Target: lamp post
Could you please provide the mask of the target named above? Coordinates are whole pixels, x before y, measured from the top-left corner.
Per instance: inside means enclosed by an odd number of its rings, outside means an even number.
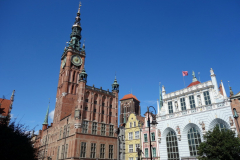
[[[238,120],[239,114],[238,116],[237,112],[235,108],[233,109],[234,115],[233,116],[236,120],[238,127],[239,132],[240,132],[239,123],[238,125]]]
[[[158,124],[156,120],[156,111],[154,107],[153,106],[149,106],[148,108],[147,106],[148,118],[148,123],[147,121],[149,129],[149,134],[150,148],[150,159],[152,160],[152,152],[151,137],[150,132],[151,128],[151,124],[154,126]],[[149,114],[150,114],[149,109],[152,108],[153,108],[155,112],[155,113],[154,115],[151,111],[152,119],[152,123],[150,123],[150,119]]]

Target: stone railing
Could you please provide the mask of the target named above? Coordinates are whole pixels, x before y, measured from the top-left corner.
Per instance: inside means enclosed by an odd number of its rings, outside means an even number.
[[[225,99],[223,102],[211,104],[210,105],[206,105],[190,109],[189,109],[182,111],[175,112],[171,114],[161,115],[157,115],[158,120],[162,120],[174,118],[183,116],[192,114],[200,112],[205,111],[211,110],[224,107],[225,106],[230,106],[230,102],[229,99]]]
[[[192,92],[197,92],[195,91],[201,90],[205,88],[208,88],[213,87],[212,81],[206,81],[208,82],[200,83],[200,84],[185,88],[184,89],[169,93],[165,95],[163,95],[163,100],[167,100],[170,99],[184,95],[186,95]]]

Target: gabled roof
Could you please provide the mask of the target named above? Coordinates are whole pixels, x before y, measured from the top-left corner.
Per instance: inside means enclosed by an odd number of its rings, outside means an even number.
[[[121,99],[120,100],[120,101],[128,99],[134,99],[140,102],[137,98],[135,98],[137,97],[132,94],[128,94],[126,95]]]
[[[7,116],[8,115],[11,103],[11,100],[4,99],[0,98],[0,114],[3,116]]]
[[[196,82],[193,82],[186,87],[189,87],[202,83],[198,81],[194,81]]]

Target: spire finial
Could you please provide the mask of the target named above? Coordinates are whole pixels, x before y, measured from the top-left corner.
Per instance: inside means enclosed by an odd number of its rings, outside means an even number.
[[[230,96],[231,98],[234,94],[230,85],[230,81],[228,81],[228,84],[230,92]]]
[[[80,13],[80,9],[82,5],[81,4],[81,0],[79,3],[78,13]]]

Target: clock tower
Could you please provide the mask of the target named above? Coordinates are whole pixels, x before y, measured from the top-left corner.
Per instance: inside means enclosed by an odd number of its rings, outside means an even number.
[[[85,62],[85,47],[84,43],[82,48],[80,48],[81,44],[80,39],[81,41],[81,32],[82,30],[80,22],[80,4],[75,21],[72,27],[72,31],[70,35],[70,41],[68,42],[69,46],[65,48],[61,58],[61,62],[60,69],[58,85],[57,89],[56,104],[54,119],[55,122],[59,121],[69,115],[73,109],[77,104],[75,104],[77,100],[77,90],[79,85],[78,80],[79,82],[79,74],[83,71]]]

